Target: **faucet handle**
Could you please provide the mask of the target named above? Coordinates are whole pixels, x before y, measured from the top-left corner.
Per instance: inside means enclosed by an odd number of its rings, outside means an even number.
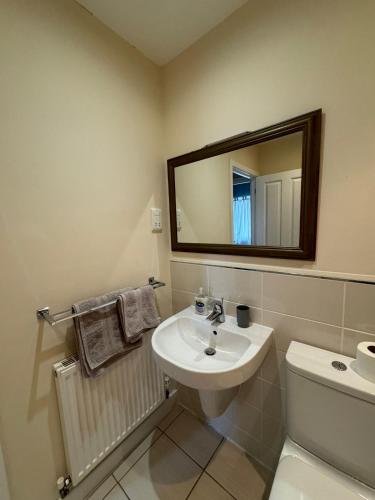
[[[225,321],[224,303],[224,299],[223,297],[219,299],[213,298],[211,302],[212,307],[212,311],[211,312],[207,317],[208,320],[216,320],[220,323],[224,323]]]

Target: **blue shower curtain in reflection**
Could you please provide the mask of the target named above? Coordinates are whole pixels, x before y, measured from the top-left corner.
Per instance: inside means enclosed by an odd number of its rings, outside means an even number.
[[[243,244],[241,245],[251,244],[251,207],[250,196],[243,197],[239,197],[233,198],[233,234],[234,244]]]

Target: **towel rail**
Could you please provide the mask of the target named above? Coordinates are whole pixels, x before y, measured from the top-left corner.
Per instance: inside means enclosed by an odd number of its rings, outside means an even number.
[[[105,307],[115,304],[117,300],[113,300],[111,301],[91,308],[86,311],[84,311],[77,313],[73,313],[69,310],[68,310],[53,314],[50,313],[50,307],[39,308],[36,312],[37,319],[47,321],[52,327],[61,322],[85,315]],[[148,278],[148,285],[150,285],[155,289],[166,285],[164,282],[158,281],[153,277]]]

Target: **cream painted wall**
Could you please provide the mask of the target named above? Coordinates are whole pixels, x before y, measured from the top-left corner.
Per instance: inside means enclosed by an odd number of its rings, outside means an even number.
[[[169,247],[167,227],[161,235],[150,233],[150,206],[161,207],[166,215],[165,167],[162,149],[162,110],[160,70],[71,0],[2,0],[0,8],[0,53],[1,67],[0,90],[0,257],[1,289],[0,438],[2,443],[12,500],[50,500],[56,498],[55,481],[65,470],[63,447],[51,367],[53,362],[64,357],[72,348],[72,326],[52,329],[34,318],[37,307],[49,305],[53,311],[69,308],[73,301],[123,286],[144,284],[148,276],[154,275],[170,283],[168,257]],[[157,291],[163,317],[170,313],[170,288]]]
[[[181,229],[178,233],[178,242],[205,242],[210,243],[229,242],[231,237],[230,228],[229,170],[229,159],[218,156],[176,168],[176,194],[177,206],[181,211]]]
[[[10,500],[8,484],[3,455],[1,443],[0,441],[0,496],[1,500]]]
[[[178,233],[178,242],[219,243],[228,243],[232,242],[231,219],[231,195],[230,190],[231,160],[238,162],[242,165],[256,171],[256,147],[241,149],[178,167],[175,171],[176,199],[177,208],[181,210],[181,229]]]
[[[257,150],[258,164],[258,170],[261,175],[265,175],[297,169],[300,169],[302,164],[302,133],[295,133],[274,140],[262,143],[256,146]]]
[[[230,256],[231,261],[281,265],[351,273],[375,274],[375,208],[375,123],[373,119],[375,112],[375,60],[373,56],[375,4],[374,0],[290,0],[283,2],[276,0],[250,0],[248,3],[164,68],[164,86],[167,157],[172,157],[200,147],[205,144],[247,130],[255,130],[320,107],[324,113],[317,251],[317,258],[315,263]],[[223,260],[224,256],[212,256],[213,259]]]

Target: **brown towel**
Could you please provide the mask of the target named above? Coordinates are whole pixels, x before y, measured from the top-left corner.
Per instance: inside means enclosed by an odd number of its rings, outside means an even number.
[[[146,330],[154,328],[159,324],[160,320],[156,304],[155,295],[153,287],[149,285],[133,290],[128,290],[120,294],[117,302],[120,320],[125,336],[126,341],[131,344],[138,341],[142,338],[142,333]]]
[[[114,304],[74,319],[78,348],[82,371],[86,376],[93,377],[99,375],[107,364],[128,353],[129,351],[141,346],[142,340],[128,345],[125,339],[119,320],[116,304]],[[84,300],[73,305],[73,312],[77,313],[89,310],[93,307],[115,300],[119,295],[127,290],[123,289],[105,295]]]

